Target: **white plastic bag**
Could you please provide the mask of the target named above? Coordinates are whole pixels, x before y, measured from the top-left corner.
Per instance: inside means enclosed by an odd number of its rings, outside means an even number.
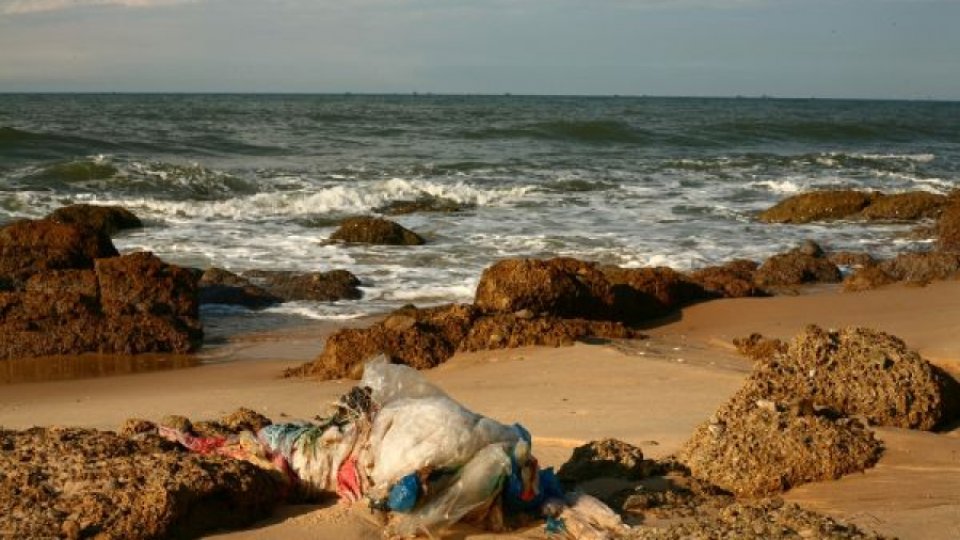
[[[404,537],[411,537],[423,532],[430,533],[456,522],[474,510],[489,504],[500,493],[504,480],[511,470],[510,458],[500,445],[489,445],[478,452],[458,471],[456,480],[442,491],[434,494],[421,506],[409,515],[398,515],[390,527],[390,533]]]
[[[395,400],[405,398],[418,398],[440,396],[447,397],[447,394],[438,387],[426,380],[417,370],[405,365],[389,363],[386,357],[381,354],[368,362],[365,366],[360,386],[370,387],[372,400],[381,407],[386,405]]]

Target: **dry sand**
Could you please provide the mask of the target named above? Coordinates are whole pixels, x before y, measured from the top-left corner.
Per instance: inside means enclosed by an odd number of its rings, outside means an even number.
[[[755,332],[786,339],[811,322],[826,326],[864,325],[893,333],[948,370],[960,373],[960,282],[945,282],[923,288],[898,287],[857,294],[825,292],[805,296],[715,301],[688,308],[676,319],[650,329],[651,340],[616,344],[580,344],[570,348],[530,348],[462,354],[427,375],[467,406],[505,422],[520,421],[535,434],[534,451],[545,465],[560,465],[575,446],[597,438],[615,437],[641,446],[646,456],[659,457],[675,452],[692,431],[738,388],[749,369],[749,362],[736,356],[729,340]],[[323,382],[280,379],[280,371],[315,356],[332,326],[320,325],[271,335],[250,336],[204,353],[204,362],[198,367],[100,378],[11,384],[0,387],[0,427],[23,428],[35,425],[67,425],[114,429],[128,416],[156,420],[170,413],[212,419],[244,405],[276,419],[309,418],[350,386],[350,382]],[[919,539],[960,538],[960,431],[936,434],[886,429],[878,430],[888,449],[877,467],[861,475],[796,488],[786,498],[881,533]],[[364,511],[336,507],[287,507],[272,520],[252,529],[215,536],[232,539],[378,538],[376,525],[367,521]],[[517,532],[511,537],[543,537],[539,529]],[[483,537],[461,529],[449,537]]]

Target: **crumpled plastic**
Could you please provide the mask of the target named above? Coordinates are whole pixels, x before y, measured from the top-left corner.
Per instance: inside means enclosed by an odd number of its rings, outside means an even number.
[[[425,532],[428,536],[462,519],[502,527],[504,514],[525,513],[548,518],[548,530],[563,537],[602,540],[614,538],[627,530],[617,514],[594,498],[579,494],[566,495],[551,469],[541,469],[532,453],[532,436],[520,424],[506,425],[467,409],[409,366],[390,364],[382,356],[367,364],[360,385],[342,397],[331,414],[317,422],[297,422],[265,426],[255,436],[247,431],[232,438],[201,438],[178,432],[160,433],[199,453],[213,453],[242,459],[286,473],[301,494],[335,493],[351,503],[367,498],[371,507],[391,512],[386,533],[408,538]]]

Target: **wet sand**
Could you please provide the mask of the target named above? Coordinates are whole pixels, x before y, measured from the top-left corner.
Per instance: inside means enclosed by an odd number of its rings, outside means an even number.
[[[505,422],[521,422],[535,435],[534,450],[545,465],[560,465],[575,446],[597,438],[615,437],[640,446],[648,457],[660,457],[676,451],[693,430],[738,388],[751,366],[735,354],[729,340],[755,332],[787,339],[811,322],[827,327],[863,325],[893,333],[938,364],[956,373],[960,360],[960,282],[944,282],[921,288],[900,286],[858,294],[823,292],[805,296],[713,301],[688,308],[676,319],[650,329],[651,340],[554,348],[529,348],[462,354],[427,375],[465,405]],[[0,386],[0,426],[20,429],[35,425],[68,425],[114,429],[127,417],[157,420],[166,414],[182,414],[194,418],[214,418],[244,405],[274,418],[310,418],[349,387],[351,383],[280,379],[280,371],[315,357],[332,325],[320,325],[249,337],[204,352],[204,363],[192,368],[89,379],[13,384]],[[960,431],[936,434],[880,428],[887,450],[877,467],[859,475],[798,487],[785,498],[884,534],[910,538],[957,538],[960,519]],[[288,507],[271,520],[249,530],[223,534],[215,538],[376,538],[378,528],[367,520],[362,511],[333,507]],[[539,529],[517,532],[511,537],[542,537]],[[462,529],[450,537],[480,537]]]

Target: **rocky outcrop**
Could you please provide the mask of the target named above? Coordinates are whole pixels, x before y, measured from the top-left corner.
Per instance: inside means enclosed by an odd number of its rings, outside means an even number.
[[[875,264],[876,260],[869,253],[863,252],[840,251],[838,252],[831,252],[827,254],[828,260],[838,266],[853,267],[863,267]]]
[[[879,267],[894,280],[921,283],[952,278],[960,273],[960,253],[932,252],[922,253],[903,253],[892,259],[879,263]]]
[[[315,376],[322,379],[343,378],[360,378],[365,361],[381,353],[387,356],[392,362],[405,364],[418,369],[432,368],[446,361],[458,351],[472,351],[535,345],[557,346],[573,344],[576,340],[593,337],[604,338],[638,338],[640,334],[615,322],[535,316],[531,313],[483,315],[479,309],[469,304],[451,304],[425,309],[410,307],[395,311],[383,321],[363,329],[343,329],[328,338],[324,349],[315,361],[287,372],[288,376]]]
[[[739,353],[755,361],[766,361],[775,356],[786,352],[788,345],[781,340],[774,338],[766,338],[762,335],[758,333],[754,333],[744,338],[733,338],[733,344]]]
[[[7,283],[7,288],[16,288],[32,275],[51,270],[78,269],[93,269],[95,259],[118,256],[118,252],[107,235],[82,226],[58,223],[46,220],[22,220],[0,228],[0,281]]]
[[[860,416],[877,425],[929,430],[951,419],[959,412],[956,382],[942,371],[925,361],[896,337],[877,331],[861,328],[849,328],[838,331],[828,331],[812,326],[792,340],[785,353],[772,356],[768,361],[758,364],[752,377],[762,390],[762,396],[779,401],[806,400],[844,416]]]
[[[621,323],[609,321],[594,321],[582,319],[564,319],[553,317],[524,317],[513,314],[498,314],[478,318],[463,341],[459,344],[458,351],[473,351],[530,346],[565,346],[572,345],[577,341],[589,338],[614,339],[634,339],[642,337],[640,333],[625,326]]]
[[[957,382],[909,350],[899,339],[880,332],[854,327],[834,333],[811,327],[793,339],[786,349],[772,349],[767,357],[759,357],[745,386],[691,437],[677,456],[694,475],[741,496],[757,496],[781,491],[805,482],[830,479],[871,466],[881,453],[881,444],[854,417],[863,418],[874,424],[928,430],[956,418],[960,406]]]
[[[364,362],[381,353],[387,356],[392,362],[405,364],[420,369],[431,368],[449,359],[465,337],[479,313],[473,306],[465,304],[451,304],[433,308],[419,309],[411,307],[395,311],[383,321],[363,329],[343,329],[329,337],[320,356],[313,362],[287,372],[287,376],[304,375],[316,376],[323,379],[344,378],[357,378],[361,377]]]
[[[628,268],[612,267],[603,267],[603,273],[610,283],[614,297],[613,320],[636,321],[662,316],[684,305],[710,297],[708,293],[699,285],[683,274],[667,267]]]
[[[598,319],[612,318],[611,308],[614,302],[613,292],[606,277],[596,264],[569,258],[544,259],[509,259],[500,261],[485,269],[480,278],[474,302],[477,308],[486,313],[512,313],[525,310],[537,315],[547,314],[559,317]]]
[[[85,204],[76,204],[59,208],[47,216],[48,220],[60,223],[82,225],[110,236],[122,230],[139,228],[143,227],[142,221],[135,215],[125,208],[117,206],[104,206]]]
[[[387,215],[402,215],[416,213],[431,212],[448,213],[459,212],[472,207],[447,198],[430,196],[424,196],[416,199],[412,199],[394,200],[380,207],[374,209],[374,212]]]
[[[840,282],[842,276],[839,268],[826,257],[822,249],[815,242],[807,241],[801,246],[788,252],[772,256],[757,269],[755,276],[755,282],[758,286],[766,289],[771,288],[790,287],[810,283],[833,283]]]
[[[201,304],[217,304],[238,305],[253,309],[262,309],[283,302],[283,299],[254,284],[247,279],[238,275],[220,268],[213,267],[204,271],[199,281],[198,299]]]
[[[888,194],[850,190],[824,190],[804,193],[789,197],[759,215],[758,220],[770,223],[791,223],[795,224],[838,219],[861,219],[871,221],[912,221],[937,217],[948,202],[947,196],[922,191]]]
[[[362,283],[355,275],[345,270],[335,270],[324,272],[315,272],[303,273],[288,271],[275,271],[253,270],[244,273],[244,277],[249,277],[255,283],[265,289],[268,293],[285,301],[293,301],[302,300],[326,302],[347,299],[358,299],[362,297],[362,293],[358,287]]]
[[[616,439],[605,439],[597,441],[593,441],[575,448],[570,459],[559,468],[557,476],[562,482],[575,484],[599,478],[614,478],[626,480],[639,480],[647,476],[654,464],[645,460],[640,448]]]
[[[343,220],[339,228],[329,236],[331,240],[349,243],[358,243],[388,245],[421,245],[426,241],[419,235],[394,222],[380,218],[372,217],[355,217]]]
[[[789,197],[757,216],[760,221],[771,223],[790,223],[797,224],[815,221],[840,219],[852,216],[859,213],[877,199],[879,194],[852,190],[825,190],[805,193]]]
[[[12,538],[119,538],[128,539],[193,538],[218,529],[243,527],[267,516],[282,498],[283,482],[270,472],[245,461],[201,456],[176,450],[176,446],[153,435],[120,436],[110,432],[70,428],[34,428],[26,431],[0,431],[0,531]]]
[[[940,251],[954,253],[960,253],[960,195],[954,195],[949,206],[944,209],[937,224],[937,247]]]
[[[475,305],[484,313],[514,313],[520,311],[528,311],[536,315],[547,315],[556,317],[631,322],[662,316],[677,307],[712,296],[702,286],[683,274],[667,267],[647,268],[625,268],[606,266],[570,258],[548,259],[509,259],[500,261],[485,270],[481,276],[475,298]]]
[[[843,280],[843,289],[847,292],[857,292],[874,289],[897,281],[887,273],[880,267],[874,264],[870,264],[857,269]]]
[[[867,220],[878,221],[914,221],[926,218],[936,218],[947,200],[946,196],[923,191],[903,193],[880,195],[873,199],[869,205],[862,211],[861,216]]]
[[[737,259],[724,265],[708,267],[693,271],[688,276],[690,280],[698,285],[709,295],[721,298],[733,298],[763,296],[767,294],[755,284],[756,271],[759,266],[756,262],[742,259]]]
[[[881,443],[858,422],[848,419],[834,420],[808,407],[798,407],[769,399],[749,382],[746,386],[716,412],[710,421],[700,426],[678,454],[678,459],[688,467],[694,475],[739,496],[752,497],[776,493],[807,482],[836,479],[843,475],[864,470],[875,463],[881,452]]]
[[[93,352],[123,354],[154,352],[187,353],[195,350],[201,345],[202,329],[199,321],[195,274],[188,270],[164,263],[150,253],[136,253],[124,256],[93,260],[94,269],[53,270],[32,275],[20,289],[0,293],[0,333],[5,337],[0,342],[0,359],[33,357]]]

